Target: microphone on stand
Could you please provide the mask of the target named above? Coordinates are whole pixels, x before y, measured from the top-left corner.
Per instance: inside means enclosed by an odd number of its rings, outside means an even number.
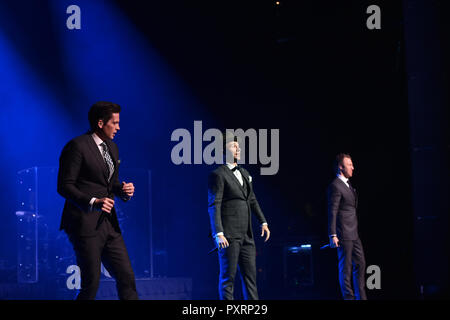
[[[218,248],[216,247],[212,249],[207,253],[210,254],[218,250]]]
[[[338,247],[332,248],[330,246],[330,244],[325,244],[327,245],[323,245],[321,248],[320,246],[320,250],[327,249],[327,248],[335,249]]]

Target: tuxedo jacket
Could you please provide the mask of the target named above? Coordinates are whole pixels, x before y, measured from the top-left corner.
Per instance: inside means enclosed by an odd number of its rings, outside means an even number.
[[[251,213],[255,215],[261,224],[266,222],[266,220],[253,191],[252,183],[249,174],[245,169],[241,167],[241,172],[245,186],[244,188],[231,170],[225,164],[210,173],[208,181],[208,209],[210,220],[211,231],[213,236],[219,232],[223,232],[226,238],[243,238],[246,232],[253,238],[251,222]]]
[[[355,188],[353,192],[340,178],[335,178],[329,186],[327,190],[328,214],[328,235],[337,234],[338,240],[358,240],[358,229],[357,212],[358,198]]]
[[[122,191],[118,178],[119,160],[118,147],[114,142],[109,140],[105,141],[114,164],[115,170],[109,182],[108,181],[108,167],[102,155],[91,134],[85,134],[73,139],[64,146],[59,161],[59,166],[57,188],[58,193],[66,199],[61,219],[60,230],[64,230],[69,234],[74,234],[80,236],[91,236],[96,235],[99,219],[103,215],[110,220],[115,230],[120,233],[120,229],[115,209],[111,209],[111,214],[103,213],[99,210],[93,209],[91,211],[89,203],[92,197],[101,198],[108,197],[112,199],[117,196],[125,201],[129,198]]]

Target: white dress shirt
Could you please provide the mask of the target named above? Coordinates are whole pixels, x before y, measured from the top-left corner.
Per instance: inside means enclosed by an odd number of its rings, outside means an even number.
[[[103,147],[100,145],[104,142],[95,132],[91,135],[94,140],[94,141],[96,144],[101,154],[103,154]]]
[[[235,175],[239,182],[242,187],[243,185],[243,178],[241,172],[238,170],[234,170],[233,173]],[[231,170],[237,165],[235,164],[229,163],[227,162],[226,164],[229,169]]]

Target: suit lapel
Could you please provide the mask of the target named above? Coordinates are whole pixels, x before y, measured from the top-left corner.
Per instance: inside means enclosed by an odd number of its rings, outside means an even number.
[[[347,194],[351,196],[350,197],[355,201],[356,204],[355,194],[352,191],[341,179],[337,178],[341,184],[343,188],[344,189],[345,189]]]
[[[245,184],[246,182],[247,188],[247,194],[245,195],[247,199],[250,194],[252,190],[251,191],[251,186],[248,176],[245,174],[244,174],[243,170],[241,170],[241,174],[243,178],[244,182]]]
[[[359,207],[358,206],[358,194],[355,188],[353,188],[354,192],[355,202],[355,208]]]
[[[232,171],[229,169],[227,165],[224,165],[224,170],[226,173],[235,184],[241,191],[245,199],[247,199],[247,194],[246,196],[244,190],[239,181]]]
[[[358,202],[358,196],[355,188],[353,186],[350,188],[348,188],[353,196],[354,201],[355,205],[355,208],[357,208]]]
[[[106,143],[110,152],[109,152],[114,163],[115,169],[116,171],[117,165],[117,160],[115,152],[113,152],[113,150],[112,146],[111,141],[107,140],[109,141],[106,141]]]

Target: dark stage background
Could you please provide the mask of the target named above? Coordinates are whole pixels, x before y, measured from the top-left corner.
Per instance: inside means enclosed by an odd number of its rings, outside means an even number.
[[[214,167],[203,164],[174,166],[170,156],[175,143],[169,139],[176,128],[186,128],[193,134],[194,121],[202,121],[203,128],[280,129],[280,166],[277,175],[263,176],[259,174],[260,165],[246,165],[254,180],[256,195],[269,223],[272,235],[269,242],[257,241],[258,279],[261,299],[340,299],[335,250],[317,250],[327,242],[326,189],[333,178],[332,160],[339,151],[351,153],[355,167],[353,184],[359,192],[360,235],[364,246],[367,265],[378,265],[381,270],[381,290],[368,290],[368,299],[417,299],[425,296],[416,263],[414,193],[412,182],[415,173],[427,169],[411,163],[412,143],[411,132],[416,133],[408,98],[407,46],[405,42],[405,14],[407,6],[421,1],[293,1],[259,1],[255,2],[235,1],[3,1],[0,5],[0,97],[1,101],[0,138],[3,190],[0,194],[1,212],[0,239],[1,283],[15,283],[17,271],[17,171],[32,167],[57,167],[59,155],[66,141],[88,130],[87,113],[93,102],[100,100],[112,101],[122,105],[121,130],[116,139],[120,152],[121,168],[137,168],[151,171],[151,193],[152,231],[155,277],[192,278],[192,299],[217,299],[218,264],[216,255],[207,255],[214,243],[210,240],[207,207],[207,175]],[[314,281],[311,286],[284,287],[282,248],[301,244],[312,244]],[[435,63],[444,76],[437,80],[444,93],[434,112],[439,108],[443,139],[436,157],[448,155],[446,86],[448,41],[445,17],[439,16],[434,21],[437,25],[436,46],[428,57],[440,54],[441,60]],[[366,28],[367,6],[378,4],[382,11],[381,31]],[[81,7],[81,30],[68,30],[66,9],[71,3]],[[432,293],[442,294],[449,282],[430,281]],[[62,207],[55,207],[51,219],[57,227]],[[438,264],[447,258],[446,247],[432,263]],[[435,12],[445,9],[443,2],[433,1]],[[448,177],[447,172],[434,175],[436,181]],[[446,234],[448,227],[441,224],[440,234]],[[430,187],[445,190],[444,183]],[[432,229],[425,237],[433,239]],[[419,39],[428,39],[425,31]],[[420,106],[429,104],[424,98]]]

